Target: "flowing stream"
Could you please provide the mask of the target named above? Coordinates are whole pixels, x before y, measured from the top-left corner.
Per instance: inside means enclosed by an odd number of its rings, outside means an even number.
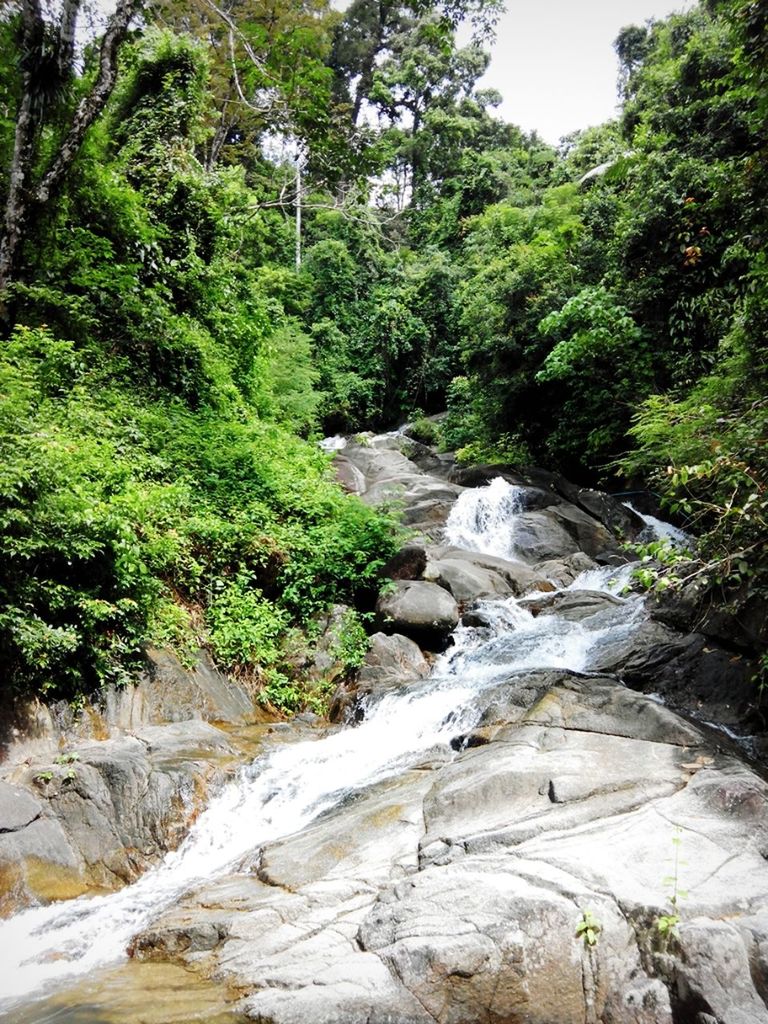
[[[478,719],[477,694],[518,670],[549,667],[586,671],[602,645],[635,628],[642,618],[642,600],[632,595],[577,623],[553,614],[534,616],[513,598],[482,603],[483,627],[458,627],[452,647],[438,659],[431,677],[370,704],[360,725],[279,749],[245,767],[199,818],[181,847],[137,882],[116,893],[29,909],[0,924],[1,975],[0,980],[0,1012],[121,958],[132,938],[189,889],[237,867],[239,861],[263,844],[294,833],[353,793],[427,759],[436,749],[449,750],[451,740],[471,729]],[[465,491],[457,501],[445,534],[450,543],[471,550],[509,557],[514,551],[514,519],[520,507],[517,490],[499,478],[486,487]],[[568,588],[620,592],[626,573],[602,568],[584,575]]]

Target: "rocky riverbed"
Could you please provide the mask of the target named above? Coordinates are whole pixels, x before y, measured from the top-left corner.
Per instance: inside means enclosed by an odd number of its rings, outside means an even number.
[[[0,855],[25,878],[30,874],[22,838],[32,827],[60,830],[81,883],[109,885],[91,866],[114,862],[118,879],[134,883],[110,896],[34,908],[0,924],[0,945],[9,968],[5,1020],[35,1021],[33,1000],[53,986],[55,1007],[78,1007],[85,974],[102,971],[107,992],[127,947],[135,970],[188,970],[201,980],[201,1005],[221,1007],[204,986],[226,993],[227,1013],[266,1024],[473,1024],[477,1021],[573,1024],[768,1024],[768,786],[740,750],[705,721],[743,734],[761,725],[745,659],[721,622],[717,639],[693,609],[651,604],[625,588],[629,575],[621,543],[646,531],[648,522],[620,502],[540,472],[525,478],[482,468],[466,471],[398,434],[344,446],[336,457],[340,478],[366,502],[399,501],[412,538],[387,569],[391,580],[377,604],[378,627],[365,666],[333,699],[334,727],[305,728],[290,744],[264,748],[251,766],[231,775],[243,742],[203,721],[134,726],[133,735],[111,739],[110,763],[125,763],[124,775],[104,769],[103,740],[80,745],[76,779],[29,779],[38,766],[15,764],[0,804]],[[190,837],[155,870],[143,871],[191,827]],[[27,890],[38,900],[77,894],[73,891]],[[146,850],[146,860],[123,864],[129,850]],[[104,1007],[88,1021],[119,1020]],[[197,797],[184,797],[191,778]]]

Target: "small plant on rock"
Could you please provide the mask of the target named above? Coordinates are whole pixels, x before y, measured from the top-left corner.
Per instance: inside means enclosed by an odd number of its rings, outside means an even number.
[[[586,947],[594,947],[598,941],[598,937],[602,927],[590,910],[584,910],[576,928],[576,937],[582,939]]]
[[[659,915],[656,921],[656,929],[660,937],[665,940],[675,936],[680,922],[679,909],[679,900],[687,898],[688,893],[680,888],[680,868],[687,863],[680,859],[681,836],[682,830],[676,825],[672,841],[674,852],[672,874],[663,878],[663,884],[671,889],[667,897],[669,908],[668,912]]]

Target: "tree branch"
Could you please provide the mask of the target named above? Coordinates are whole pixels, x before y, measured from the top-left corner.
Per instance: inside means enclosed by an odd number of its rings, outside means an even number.
[[[83,142],[86,133],[103,109],[114,87],[117,75],[117,58],[119,49],[126,37],[131,20],[143,8],[145,0],[118,0],[117,8],[109,21],[101,44],[97,77],[89,94],[80,102],[68,133],[34,193],[34,202],[39,205],[46,204],[59,188],[76,157]]]

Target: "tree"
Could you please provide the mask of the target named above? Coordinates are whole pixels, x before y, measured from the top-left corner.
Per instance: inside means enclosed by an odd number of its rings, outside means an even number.
[[[76,25],[83,0],[63,0],[57,21],[46,19],[39,0],[20,0],[18,37],[19,100],[0,245],[0,297],[17,274],[25,232],[30,223],[60,189],[81,147],[87,131],[105,107],[116,81],[118,52],[127,35],[131,21],[142,8],[144,0],[119,0],[103,35],[93,80],[70,115],[65,120],[61,113],[63,96],[74,75]],[[43,158],[44,144],[57,139],[50,156]]]

